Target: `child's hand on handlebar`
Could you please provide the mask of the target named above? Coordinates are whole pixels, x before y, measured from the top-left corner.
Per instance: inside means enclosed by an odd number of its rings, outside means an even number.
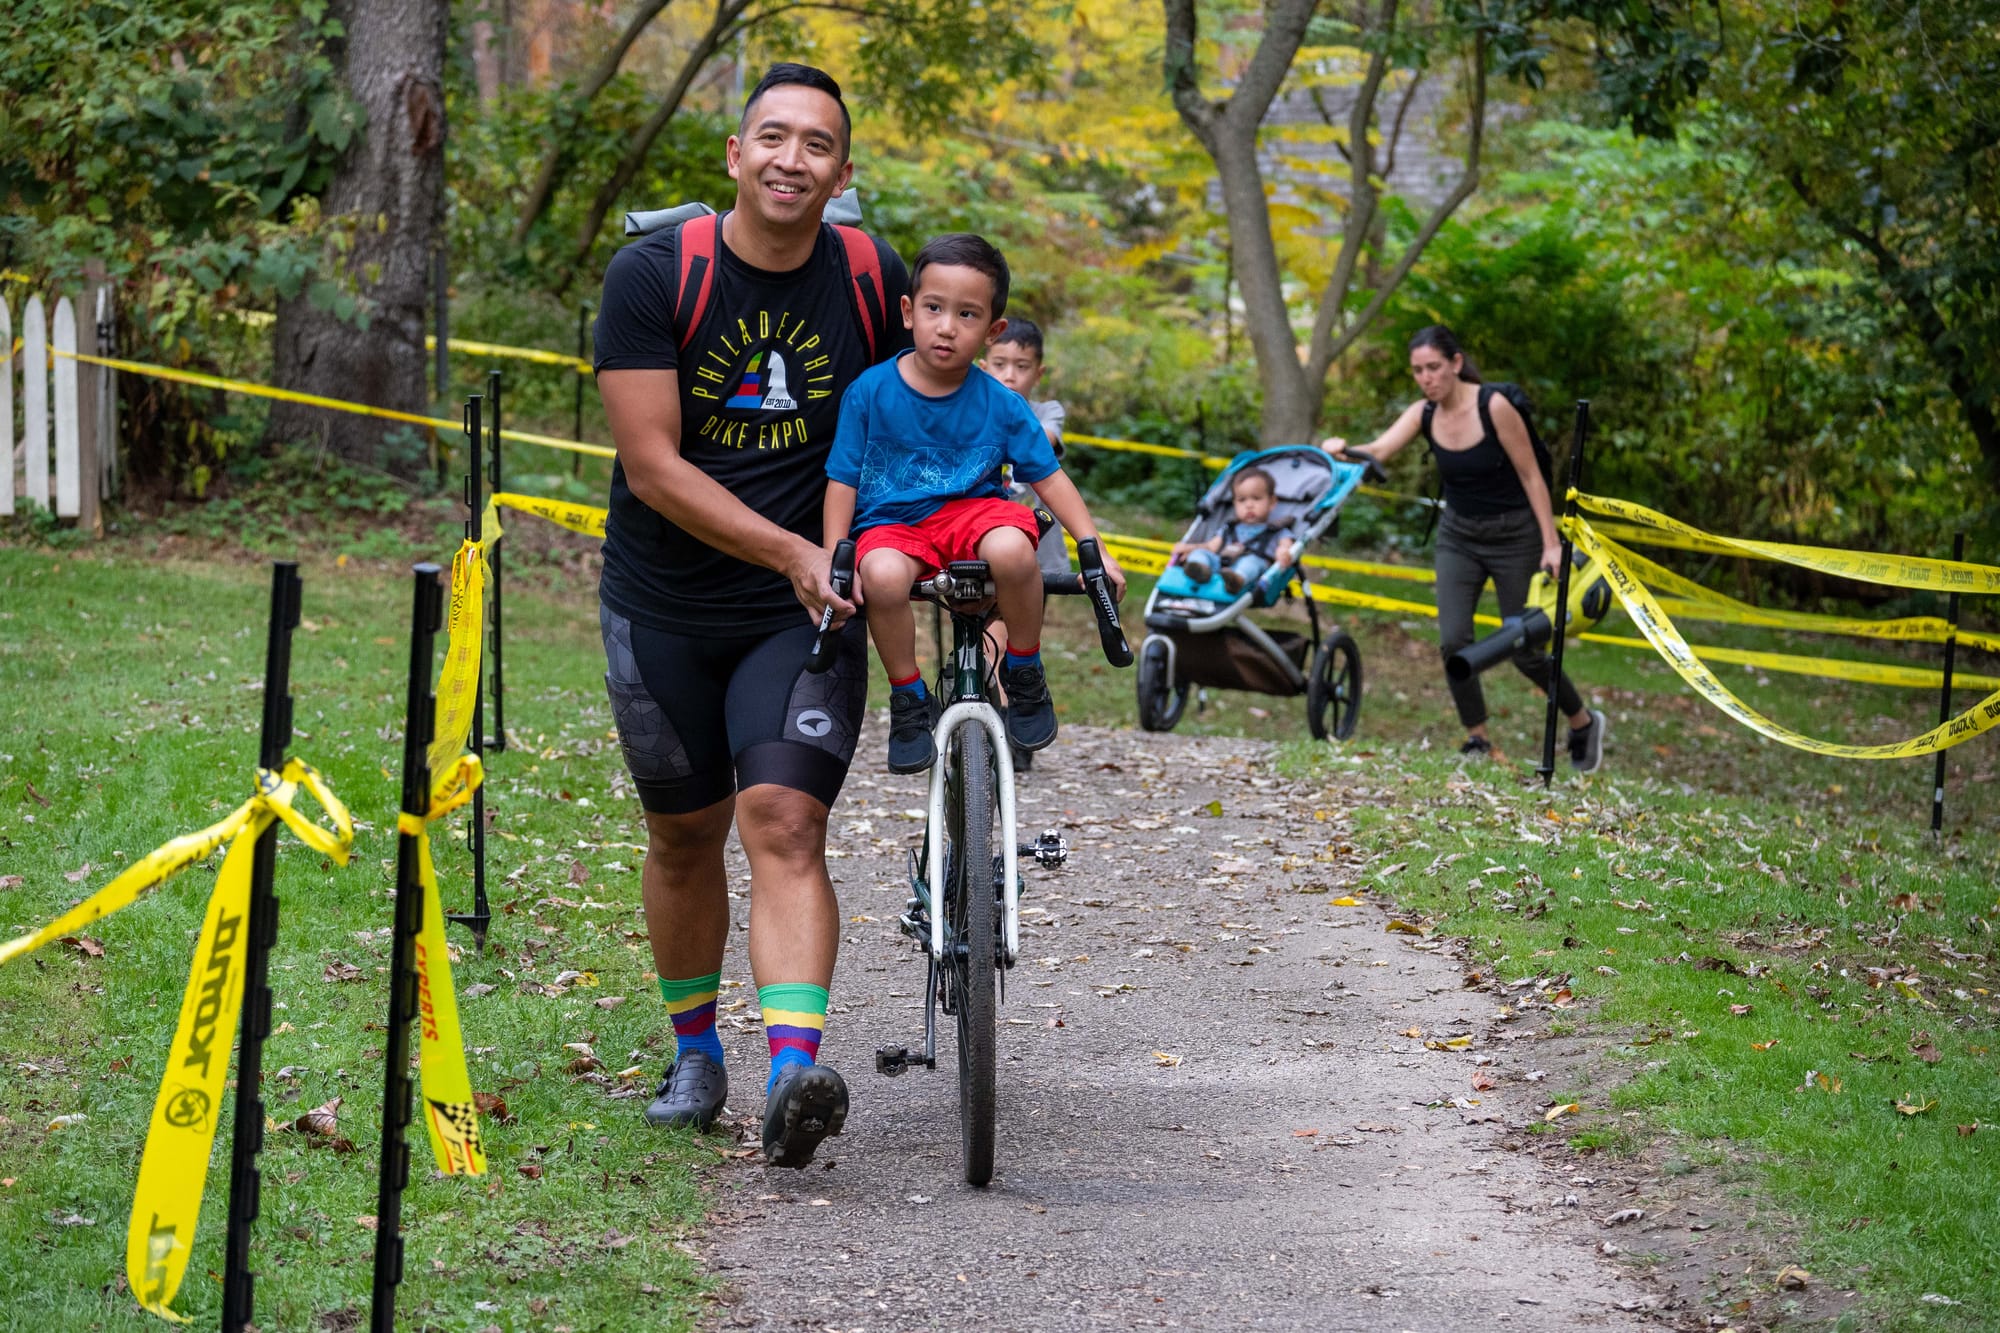
[[[1125,572],[1109,551],[1101,551],[1106,579],[1110,586],[1114,600],[1122,603],[1126,591],[1127,581]]]

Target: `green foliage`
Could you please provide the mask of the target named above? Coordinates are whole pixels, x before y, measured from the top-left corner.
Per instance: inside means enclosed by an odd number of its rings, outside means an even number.
[[[1714,119],[1704,114],[1673,144],[1549,123],[1528,128],[1511,150],[1522,167],[1499,180],[1488,213],[1448,224],[1384,315],[1382,336],[1334,390],[1330,416],[1341,433],[1367,438],[1412,396],[1402,351],[1411,332],[1434,321],[1454,327],[1488,378],[1520,381],[1537,403],[1540,432],[1561,458],[1576,398],[1591,399],[1593,428],[1587,488],[1630,497],[1720,531],[1914,553],[1940,553],[1969,516],[1962,479],[1978,455],[1930,358],[1858,280],[1852,260],[1800,233],[1795,204],[1717,139]],[[1395,461],[1405,485],[1426,485],[1429,468],[1418,449]]]

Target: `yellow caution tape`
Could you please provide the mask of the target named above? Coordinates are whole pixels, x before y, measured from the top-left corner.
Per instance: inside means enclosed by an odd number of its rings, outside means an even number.
[[[1571,492],[1571,496],[1585,509],[1676,536],[1715,544],[1730,553],[1791,564],[1844,578],[1888,586],[1976,594],[2000,594],[2000,568],[1968,562],[1862,552],[1724,537],[1703,531],[1632,502]]]
[[[425,416],[190,371],[51,348],[51,354],[128,373],[327,409],[457,432],[463,430],[463,422]],[[615,458],[616,449],[533,433],[502,429],[503,439],[595,457]]]
[[[1772,739],[1811,753],[1851,759],[1893,759],[1933,753],[1963,742],[2000,723],[2000,689],[1960,715],[1909,741],[1870,746],[1823,741],[1785,728],[1742,702],[1721,682],[1683,638],[1666,611],[1620,559],[1616,546],[1598,536],[1586,520],[1565,519],[1565,527],[1580,550],[1598,561],[1627,612],[1647,640],[1690,685],[1736,721]],[[2000,644],[2000,639],[1962,634],[1964,641],[1982,647]],[[1924,562],[1932,564],[1956,564],[1962,562]],[[1810,552],[1815,548],[1791,548]]]
[[[1427,567],[1399,565],[1306,554],[1300,561],[1305,567],[1340,572],[1354,573],[1405,581],[1435,583],[1435,570]],[[1165,555],[1171,552],[1174,543],[1158,540],[1112,534],[1100,534],[1106,542],[1115,542],[1132,549],[1153,551]]]
[[[608,510],[602,507],[548,498],[502,492],[492,496],[494,504],[538,516],[573,531],[600,538],[605,536]]]
[[[165,843],[44,928],[0,945],[0,964],[17,958],[128,906],[146,891],[228,845],[208,904],[143,1151],[128,1228],[127,1280],[144,1309],[175,1322],[187,1322],[170,1308],[191,1254],[243,994],[253,851],[260,835],[279,820],[313,850],[344,866],[352,843],[352,818],[315,769],[293,758],[277,773],[259,767],[256,794],[219,823]],[[307,790],[331,819],[333,828],[320,827],[292,807],[300,788]]]
[[[414,951],[417,982],[417,1015],[419,1030],[419,1069],[426,1126],[437,1167],[444,1174],[484,1175],[487,1166],[465,1054],[445,931],[445,921],[428,832],[431,823],[466,805],[483,780],[483,768],[477,755],[461,753],[446,768],[434,768],[429,810],[422,817],[399,811],[398,832],[417,839],[419,878],[423,892],[421,924]]]
[[[512,346],[455,338],[447,339],[447,350],[524,360],[541,364],[569,367],[582,374],[594,373],[592,363],[582,358],[541,349]],[[239,321],[260,327],[275,323],[275,317],[271,312],[248,310],[230,311]],[[426,335],[425,342],[426,350],[436,350],[435,335]]]
[[[464,541],[452,561],[448,624],[448,645],[436,692],[435,732],[427,755],[431,773],[447,773],[468,746],[480,680],[485,585],[490,574],[483,542]]]

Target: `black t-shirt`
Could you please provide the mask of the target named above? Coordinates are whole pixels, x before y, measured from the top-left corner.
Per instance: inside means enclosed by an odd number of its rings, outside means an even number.
[[[678,371],[681,411],[680,454],[759,515],[814,542],[821,541],[826,459],[834,439],[842,395],[871,362],[839,238],[824,226],[811,259],[798,270],[776,274],[747,265],[719,241],[715,284],[695,336],[683,351],[672,317],[677,293],[676,227],[624,246],[609,265],[595,328],[596,370],[667,369]],[[641,625],[676,633],[758,634],[795,624],[805,615],[784,575],[715,550],[634,496],[619,462],[612,474],[600,596],[612,610]],[[899,305],[908,288],[907,269],[892,249],[878,239],[888,329],[876,329],[875,361],[911,345]]]
[[[1432,432],[1433,410],[1426,408],[1420,430],[1432,449],[1439,471],[1442,498],[1448,510],[1467,517],[1487,517],[1532,507],[1513,462],[1502,445],[1490,411],[1490,401],[1496,390],[1485,384],[1476,389],[1476,407],[1483,434],[1475,444],[1465,449],[1446,449],[1438,446]]]

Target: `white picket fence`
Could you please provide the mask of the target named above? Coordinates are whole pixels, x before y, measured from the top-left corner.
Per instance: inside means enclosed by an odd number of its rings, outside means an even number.
[[[77,353],[111,356],[110,335],[113,325],[113,291],[108,285],[99,285],[91,297],[92,322],[83,328],[81,347],[75,306],[67,295],[56,299],[51,317],[40,295],[30,295],[22,309],[18,351],[9,293],[0,290],[0,348],[7,351],[0,380],[0,508],[0,516],[14,515],[21,499],[96,531],[99,501],[113,496],[118,478],[116,371],[76,360]]]

